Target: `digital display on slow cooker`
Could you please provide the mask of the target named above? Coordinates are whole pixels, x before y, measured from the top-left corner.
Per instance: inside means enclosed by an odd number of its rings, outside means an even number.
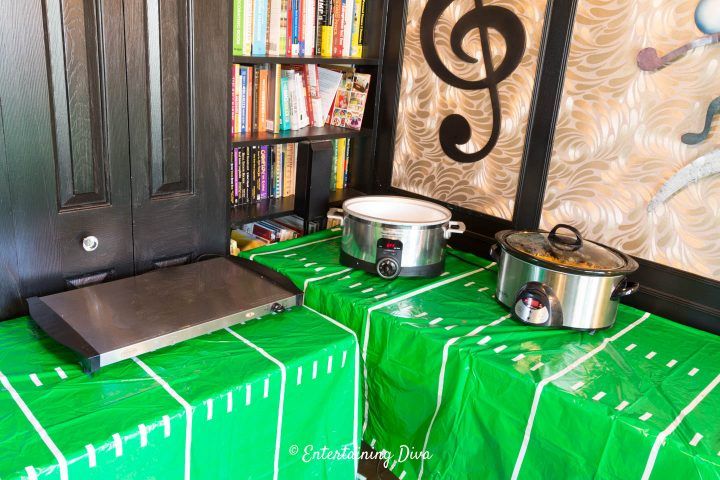
[[[399,250],[403,249],[402,248],[402,242],[396,240],[381,238],[383,239],[378,240],[378,245],[376,246],[380,249]]]

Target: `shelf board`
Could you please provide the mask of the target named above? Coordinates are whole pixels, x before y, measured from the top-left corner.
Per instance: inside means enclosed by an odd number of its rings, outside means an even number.
[[[293,214],[295,197],[290,196],[277,199],[268,199],[253,203],[236,206],[231,207],[230,220],[232,225],[239,225],[255,221],[265,220],[287,215]],[[350,188],[343,189],[330,192],[329,203],[332,206],[340,206],[345,200],[359,196],[366,195],[363,192]]]
[[[355,130],[346,128],[330,126],[327,125],[322,127],[306,127],[301,129],[284,131],[277,134],[265,131],[248,133],[238,134],[232,136],[232,147],[254,145],[264,145],[284,143],[290,143],[308,140],[326,140],[347,137],[368,136],[372,134],[372,129]]]
[[[275,218],[281,216],[292,214],[294,210],[294,196],[282,197],[284,198],[262,200],[258,202],[231,207],[230,220],[232,225],[237,225],[253,221],[257,221]]]
[[[379,60],[375,58],[339,57],[306,56],[302,57],[284,56],[233,56],[233,63],[244,64],[264,64],[268,63],[275,64],[287,64],[294,65],[298,64],[341,65],[379,65]]]

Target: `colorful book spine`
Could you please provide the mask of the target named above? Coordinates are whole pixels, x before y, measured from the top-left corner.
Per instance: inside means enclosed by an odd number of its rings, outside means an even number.
[[[243,17],[243,55],[252,55],[253,24],[254,14],[253,8],[254,4],[254,0],[244,0]]]
[[[306,0],[298,0],[298,12],[299,16],[298,27],[298,56],[305,56],[305,27],[306,15],[305,6]]]
[[[336,143],[337,148],[336,181],[335,186],[336,190],[342,189],[344,181],[345,156],[346,152],[346,138],[339,138]]]
[[[287,41],[286,43],[287,36],[288,14],[288,0],[280,0],[280,18],[279,29],[278,36],[279,34],[278,47],[279,55],[287,55]]]
[[[265,68],[261,68],[258,75],[259,80],[258,89],[258,127],[257,131],[265,130],[267,125],[267,113],[268,91],[268,70]]]
[[[290,105],[288,79],[286,75],[282,75],[281,82],[281,113],[282,117],[281,122],[282,125],[281,130],[285,131],[290,129]]]
[[[252,47],[252,55],[259,56],[265,56],[267,51],[266,47],[267,39],[268,17],[267,13],[268,9],[268,0],[254,0]]]
[[[267,146],[262,146],[260,149],[260,155],[259,159],[260,163],[260,199],[268,199],[268,171],[267,164],[268,160],[267,155]]]
[[[337,167],[338,145],[338,140],[333,140],[332,143],[333,150],[332,157],[331,165],[330,188],[331,192],[336,190],[337,176]]]
[[[320,29],[320,55],[324,57],[331,57],[333,54],[333,38],[334,30],[333,19],[334,21],[333,13],[335,9],[335,4],[340,0],[323,0],[324,7],[323,12],[323,17]]]
[[[342,36],[343,38],[342,55],[346,57],[350,57],[351,47],[351,42],[353,19],[355,0],[343,0],[343,32]]]
[[[332,21],[333,22],[332,29],[332,56],[337,57],[341,57],[343,53],[343,33],[344,29],[343,14],[345,0],[333,0]]]
[[[355,5],[353,15],[353,22],[351,38],[352,38],[350,55],[357,58],[362,57],[362,44],[360,41],[360,30],[361,20],[364,16],[365,6],[365,0],[355,0]]]
[[[301,19],[300,18],[300,11],[299,6],[300,0],[292,0],[292,16],[293,20],[292,25],[292,41],[291,56],[299,56],[299,35]]]
[[[238,68],[238,72],[240,77],[240,87],[238,91],[239,95],[239,102],[240,107],[236,117],[236,122],[240,121],[240,126],[239,130],[242,134],[247,132],[247,101],[248,83],[247,68]]]
[[[280,55],[280,39],[281,37],[280,33],[281,15],[281,0],[268,0],[269,21],[267,41],[267,47],[268,55],[275,56]]]
[[[315,34],[317,4],[317,0],[305,0],[305,31],[304,35],[305,43],[305,54],[310,56],[315,54],[316,32]]]
[[[239,148],[234,148],[233,162],[234,172],[233,176],[234,182],[234,203],[238,203],[238,192],[240,191],[239,172]]]
[[[235,124],[236,118],[238,113],[238,109],[236,103],[236,89],[239,87],[236,83],[235,64],[231,69],[231,110],[230,123],[231,135],[238,133]]]
[[[243,45],[244,43],[244,18],[243,13],[245,0],[234,0],[233,5],[233,23],[232,46],[233,55],[239,56],[244,55]]]
[[[343,188],[347,188],[348,184],[348,175],[350,158],[351,144],[351,139],[348,138],[346,141],[346,145],[345,158],[344,167],[343,184]]]

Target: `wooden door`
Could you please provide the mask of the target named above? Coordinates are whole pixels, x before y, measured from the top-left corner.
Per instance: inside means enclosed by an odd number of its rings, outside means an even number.
[[[91,274],[95,281],[133,273],[133,260],[125,58],[122,2],[94,0],[0,0],[0,103],[3,130],[0,172],[6,182],[0,181],[1,215],[0,249],[15,253],[5,255],[5,263],[16,267],[0,284],[4,295],[28,297],[63,290],[81,277]],[[97,237],[97,248],[90,252],[83,248],[83,238]],[[0,319],[17,312],[15,307],[3,309],[0,299]],[[5,230],[5,225],[12,225],[12,231]],[[11,283],[18,288],[14,295]]]
[[[228,148],[226,134],[228,94],[227,89],[229,39],[228,0],[125,0],[125,10],[130,144],[133,181],[133,212],[136,271],[140,272],[162,266],[189,262],[203,254],[224,253],[227,223],[226,169]]]

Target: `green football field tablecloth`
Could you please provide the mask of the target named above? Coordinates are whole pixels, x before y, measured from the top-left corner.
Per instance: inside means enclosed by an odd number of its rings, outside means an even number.
[[[400,479],[522,478],[685,479],[720,477],[720,338],[621,304],[614,328],[591,334],[567,330],[545,329],[522,325],[509,318],[508,310],[494,300],[497,270],[494,264],[473,255],[456,251],[447,256],[444,275],[433,279],[398,279],[389,281],[339,265],[340,229],[335,229],[242,253],[246,257],[277,270],[305,290],[305,304],[338,320],[357,331],[364,365],[363,439],[390,457],[389,466]]]
[[[0,323],[0,478],[97,479],[121,478],[194,479],[248,478],[257,479],[354,478],[355,461],[350,454],[329,458],[312,456],[312,452],[323,447],[339,452],[351,452],[358,446],[359,351],[355,335],[348,328],[305,307],[295,307],[283,313],[273,314],[103,368],[92,376],[83,373],[72,353],[38,331],[27,317]]]

